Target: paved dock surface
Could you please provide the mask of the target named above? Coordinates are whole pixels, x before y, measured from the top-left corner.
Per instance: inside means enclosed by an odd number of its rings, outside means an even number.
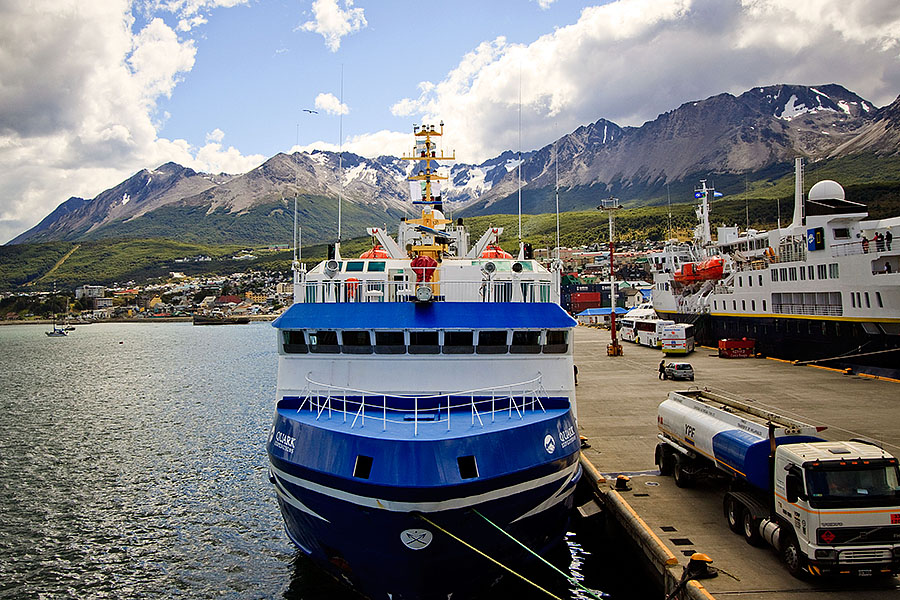
[[[611,481],[621,472],[631,477],[632,490],[621,495],[685,566],[691,553],[702,552],[712,557],[714,566],[726,573],[701,582],[715,598],[799,600],[839,598],[900,599],[900,578],[883,579],[798,580],[786,572],[773,548],[749,546],[742,537],[728,530],[721,506],[726,487],[723,482],[701,481],[692,489],[678,489],[671,477],[660,476],[653,460],[657,442],[656,409],[670,390],[687,389],[692,385],[743,399],[811,424],[829,427],[820,436],[832,440],[859,438],[877,440],[891,453],[900,457],[900,383],[844,374],[819,368],[797,366],[769,359],[719,359],[713,349],[699,348],[686,358],[670,358],[692,363],[696,376],[694,383],[658,380],[657,369],[662,352],[624,342],[624,356],[607,357],[608,331],[580,326],[575,331],[575,362],[578,368],[578,421],[581,435],[586,436],[591,447],[583,451],[586,458]]]

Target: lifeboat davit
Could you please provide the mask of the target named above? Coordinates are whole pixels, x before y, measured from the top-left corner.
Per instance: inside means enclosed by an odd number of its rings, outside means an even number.
[[[505,251],[499,246],[494,244],[493,244],[489,244],[481,254],[480,258],[499,259],[511,259],[513,258],[511,254]]]
[[[380,245],[376,244],[373,248],[361,254],[359,258],[366,259],[385,259],[390,258],[389,253],[383,248]]]
[[[721,279],[724,269],[724,259],[720,257],[712,257],[698,263],[684,263],[673,275],[673,279],[677,282],[683,284],[688,284],[700,281]]]

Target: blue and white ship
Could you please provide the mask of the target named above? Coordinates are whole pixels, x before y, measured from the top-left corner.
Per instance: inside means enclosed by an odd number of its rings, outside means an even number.
[[[380,228],[369,229],[377,244],[360,258],[343,258],[337,243],[332,257],[308,271],[295,261],[294,304],[277,320],[278,364],[276,413],[267,444],[271,474],[288,536],[313,561],[369,598],[467,597],[492,585],[505,572],[486,556],[519,573],[536,559],[514,541],[541,555],[559,547],[565,535],[580,469],[573,366],[573,320],[559,305],[560,269],[547,269],[532,259],[523,243],[516,258],[495,246],[502,229],[492,227],[471,247],[466,229],[443,216],[436,161],[452,160],[435,146],[444,127],[414,127],[415,147],[408,159],[418,162],[410,187],[419,218],[401,220],[396,241]]]

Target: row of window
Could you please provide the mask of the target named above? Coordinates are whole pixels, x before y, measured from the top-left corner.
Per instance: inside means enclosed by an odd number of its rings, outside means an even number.
[[[862,292],[855,291],[857,292],[850,292],[851,304],[853,308],[863,308],[863,297],[865,304],[865,308],[872,308],[872,304],[870,299],[870,295],[868,291]],[[874,293],[877,308],[884,308],[882,297],[879,290]]]
[[[324,330],[284,330],[283,335],[283,349],[285,353],[298,354],[312,353],[335,354],[495,354],[557,354],[566,353],[568,349],[568,330],[562,330]]]
[[[832,263],[828,264],[810,265],[803,267],[792,267],[770,268],[771,281],[778,282],[797,281],[816,280],[835,279],[839,279],[839,267],[838,263]],[[747,278],[748,287],[753,287],[753,278],[752,275]],[[739,277],[738,282],[739,287],[743,287],[742,278]],[[759,285],[762,285],[762,275],[759,275]]]

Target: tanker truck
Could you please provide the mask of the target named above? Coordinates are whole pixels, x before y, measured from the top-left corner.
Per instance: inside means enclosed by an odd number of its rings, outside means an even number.
[[[900,569],[900,472],[897,459],[869,441],[826,441],[817,436],[823,429],[756,407],[751,404],[707,391],[672,391],[658,407],[658,441],[655,460],[662,475],[674,475],[676,486],[689,487],[700,477],[714,475],[727,477],[731,482],[722,502],[725,518],[732,531],[743,535],[750,545],[769,544],[778,551],[788,570],[795,576],[856,575],[895,575]]]

